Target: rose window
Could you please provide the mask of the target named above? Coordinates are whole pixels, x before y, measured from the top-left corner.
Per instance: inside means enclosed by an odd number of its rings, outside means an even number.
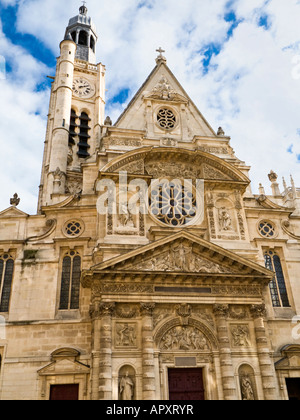
[[[193,192],[192,189],[182,185],[180,181],[176,182],[171,182],[165,181],[157,184],[156,186],[152,187],[151,194],[149,201],[151,213],[156,219],[163,223],[174,227],[178,227],[186,225],[194,220],[197,214],[197,201]]]
[[[70,221],[65,224],[64,231],[65,235],[71,237],[78,237],[83,232],[83,228],[82,223],[76,220],[72,220],[74,221]]]
[[[164,129],[169,130],[174,129],[176,124],[176,117],[173,112],[169,109],[163,108],[158,111],[157,117],[157,121],[160,127]]]
[[[274,225],[270,222],[266,221],[262,221],[259,225],[259,232],[262,236],[267,238],[271,238],[275,236],[275,229]]]

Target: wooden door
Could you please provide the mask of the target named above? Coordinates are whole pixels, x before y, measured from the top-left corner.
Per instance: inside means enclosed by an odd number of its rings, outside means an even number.
[[[50,392],[50,400],[53,401],[78,401],[79,397],[79,385],[77,384],[71,384],[69,385],[51,385]]]
[[[203,369],[169,369],[168,375],[169,377],[169,401],[201,401],[205,400],[205,393],[203,379]]]
[[[286,381],[288,392],[290,402],[291,401],[300,401],[300,378],[287,378]]]

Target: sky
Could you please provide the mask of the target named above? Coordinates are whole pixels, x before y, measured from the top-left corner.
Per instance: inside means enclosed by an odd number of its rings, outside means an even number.
[[[300,186],[300,0],[87,0],[87,8],[96,26],[99,39],[97,45],[97,61],[106,65],[107,102],[106,113],[115,121],[154,68],[157,48],[162,46],[169,67],[204,116],[215,130],[222,126],[238,158],[251,167],[252,191],[257,194],[259,183],[264,185],[267,195],[271,193],[268,175],[271,170],[278,173],[281,191],[283,176],[290,186],[290,174],[295,179],[296,187]],[[10,206],[10,198],[17,192],[21,200],[19,209],[29,214],[36,213],[51,83],[47,76],[54,76],[59,47],[70,18],[76,15],[82,2],[75,0],[59,0],[0,0],[0,177],[1,181],[0,212]]]

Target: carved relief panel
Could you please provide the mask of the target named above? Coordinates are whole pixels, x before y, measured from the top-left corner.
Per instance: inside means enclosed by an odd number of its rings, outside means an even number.
[[[138,333],[137,328],[137,324],[135,323],[123,322],[125,323],[117,322],[115,325],[115,335],[114,333],[115,341],[115,348],[129,349],[133,348],[137,348],[137,337]]]
[[[206,194],[206,198],[207,214],[210,233],[212,239],[237,240],[246,240],[245,224],[242,209],[241,198],[239,192],[232,193],[220,192],[214,192],[210,189]]]

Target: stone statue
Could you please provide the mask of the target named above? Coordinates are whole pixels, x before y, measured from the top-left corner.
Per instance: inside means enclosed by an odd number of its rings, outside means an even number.
[[[230,215],[228,211],[225,207],[222,207],[219,211],[219,219],[220,229],[224,231],[226,231],[231,230],[232,226],[232,221]]]
[[[253,401],[255,400],[254,393],[251,381],[248,375],[244,375],[241,380],[241,386],[242,396],[242,400],[247,401]]]
[[[128,370],[125,375],[126,376],[123,376],[120,382],[120,387],[119,391],[120,395],[120,400],[126,401],[130,401],[133,400],[134,394],[134,383],[132,379],[130,378]]]
[[[136,227],[135,223],[134,218],[130,210],[125,203],[120,206],[121,208],[121,210],[118,218],[119,226],[124,227],[130,227],[134,228]]]

